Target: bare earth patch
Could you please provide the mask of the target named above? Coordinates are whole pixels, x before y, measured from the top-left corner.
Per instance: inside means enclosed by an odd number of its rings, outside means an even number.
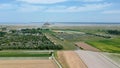
[[[57,68],[57,66],[54,62],[53,60],[0,60],[0,68]]]
[[[75,43],[75,45],[85,50],[94,51],[100,51],[100,50],[87,44],[83,42],[77,42],[79,43]]]
[[[81,59],[78,55],[76,55],[78,54],[73,51],[59,51],[58,54],[58,58],[61,63],[62,63],[63,67],[64,68],[87,68],[87,67]],[[67,67],[66,65],[67,63]]]

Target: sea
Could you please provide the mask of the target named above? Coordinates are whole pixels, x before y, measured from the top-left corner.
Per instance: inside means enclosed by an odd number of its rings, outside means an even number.
[[[46,22],[52,24],[50,25],[52,26],[120,26],[120,22],[115,23],[117,22],[109,22],[111,23],[108,22]],[[45,23],[47,23],[45,22],[39,22],[35,23],[31,22],[33,23],[0,23],[0,25],[4,25],[8,26],[12,25],[17,26],[41,26]]]

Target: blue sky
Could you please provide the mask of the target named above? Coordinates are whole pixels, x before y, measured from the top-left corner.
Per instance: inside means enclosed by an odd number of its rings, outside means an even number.
[[[120,0],[0,0],[0,20],[1,24],[3,22],[9,23],[10,22],[22,23],[22,22],[26,23],[35,22],[47,22],[45,21],[52,22],[120,22]]]

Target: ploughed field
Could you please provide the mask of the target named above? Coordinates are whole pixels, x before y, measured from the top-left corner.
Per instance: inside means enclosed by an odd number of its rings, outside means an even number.
[[[74,44],[82,49],[90,51],[100,51],[100,50],[87,44],[83,42],[78,42]]]
[[[39,60],[0,60],[0,68],[58,68],[56,64],[55,64],[53,60],[47,60],[43,59],[45,60],[41,60],[37,59]]]
[[[86,64],[82,61],[82,59],[77,55],[78,54],[73,51],[60,51],[56,54],[58,54],[58,59],[61,64],[62,64],[63,68],[87,68]]]
[[[39,51],[41,50],[2,50],[4,51],[0,51],[0,68],[58,68],[58,67],[54,60],[52,58],[51,60],[52,53],[50,53],[54,51],[43,50]]]

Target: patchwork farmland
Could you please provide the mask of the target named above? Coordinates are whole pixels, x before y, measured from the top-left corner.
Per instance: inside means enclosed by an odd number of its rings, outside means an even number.
[[[119,31],[116,32],[116,30],[110,30],[111,28],[107,27],[105,28],[107,29],[103,29],[103,26],[93,27],[95,28],[88,26],[80,26],[82,27],[76,26],[65,26],[61,27],[57,26],[58,28],[55,26],[44,29],[40,28],[21,28],[11,29],[7,31],[1,31],[0,34],[0,68],[44,68],[120,68],[120,44],[119,46],[120,43]],[[112,29],[116,29],[119,27],[111,27],[113,28]],[[118,34],[117,35],[114,33],[111,32],[115,32]]]

